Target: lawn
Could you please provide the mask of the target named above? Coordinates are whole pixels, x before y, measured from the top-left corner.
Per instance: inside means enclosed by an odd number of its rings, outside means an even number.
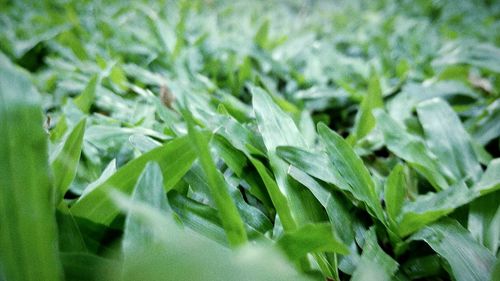
[[[296,0],[280,1],[178,0],[101,1],[93,0],[0,0],[0,281],[109,280],[184,280],[188,281],[251,280],[368,280],[500,281],[500,1],[419,0],[340,0],[334,1]]]

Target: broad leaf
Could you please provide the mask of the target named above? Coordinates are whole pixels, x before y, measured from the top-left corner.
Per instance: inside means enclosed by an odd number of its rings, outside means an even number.
[[[482,171],[473,149],[469,136],[463,127],[458,117],[453,110],[447,103],[440,99],[433,99],[428,101],[420,103],[417,107],[418,116],[426,135],[426,142],[429,148],[438,158],[445,168],[453,174],[455,180],[460,180],[470,178],[473,180],[477,180]]]
[[[456,221],[450,219],[446,219],[427,226],[409,238],[412,240],[422,240],[429,244],[429,246],[446,260],[450,267],[450,272],[457,281],[489,281],[492,273],[494,263],[496,259],[494,255],[472,238],[468,232]]]
[[[131,195],[134,185],[142,170],[149,161],[157,161],[161,168],[164,179],[164,186],[165,190],[171,189],[190,168],[196,156],[195,150],[189,137],[185,136],[176,139],[150,151],[129,162],[118,170],[104,182],[80,198],[71,208],[71,212],[76,216],[88,219],[97,223],[110,224],[119,212],[107,194],[109,190],[116,189]]]
[[[351,279],[352,281],[373,280],[391,280],[398,267],[398,263],[385,253],[378,244],[374,228],[372,228],[364,234],[366,234],[362,255],[356,270],[353,274]]]
[[[380,110],[374,112],[377,120],[377,125],[383,131],[385,143],[388,149],[396,155],[408,162],[408,164],[420,173],[438,190],[447,188],[448,184],[445,176],[440,171],[437,161],[436,156],[428,151],[422,140],[408,133],[386,113]]]
[[[332,226],[328,223],[323,223],[319,224],[309,224],[301,227],[295,231],[286,233],[279,239],[277,243],[284,251],[290,259],[295,260],[305,256],[307,253],[320,252],[334,252],[342,254],[348,254],[349,252],[348,248],[340,241],[335,237]]]
[[[375,190],[375,185],[368,170],[364,165],[360,158],[343,138],[323,124],[318,124],[318,131],[320,138],[325,145],[327,154],[340,175],[345,179],[349,186],[353,195],[358,199],[366,204],[368,209],[372,214],[374,216],[383,222],[385,221],[381,205]]]

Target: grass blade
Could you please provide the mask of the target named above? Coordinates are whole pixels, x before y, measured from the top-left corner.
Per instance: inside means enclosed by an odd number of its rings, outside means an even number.
[[[0,139],[0,196],[0,269],[0,276],[8,280],[60,280],[62,276],[58,254],[54,200],[55,191],[49,177],[49,168],[47,150],[47,136],[42,127],[42,115],[39,96],[25,73],[15,67],[4,55],[0,52],[0,131],[3,135]]]
[[[189,136],[195,147],[198,154],[199,160],[207,179],[211,197],[215,203],[224,228],[226,233],[229,244],[233,247],[241,246],[247,242],[247,236],[243,221],[229,192],[229,188],[221,173],[217,169],[211,155],[209,147],[209,140],[202,135],[194,126],[194,122],[190,113],[185,109],[183,113],[188,122],[188,126]]]

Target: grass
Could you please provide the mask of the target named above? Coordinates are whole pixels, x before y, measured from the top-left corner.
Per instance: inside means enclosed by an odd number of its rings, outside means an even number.
[[[0,1],[0,133],[0,280],[423,280],[494,281],[500,279],[499,247],[500,243],[500,34],[500,5],[494,1],[218,1]]]

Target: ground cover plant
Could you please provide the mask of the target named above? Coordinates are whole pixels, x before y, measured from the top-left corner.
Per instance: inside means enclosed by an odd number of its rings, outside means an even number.
[[[499,248],[500,238],[500,32],[500,1],[291,1],[159,1],[72,1],[3,1],[0,7],[0,280],[454,280],[461,281],[500,280]]]

